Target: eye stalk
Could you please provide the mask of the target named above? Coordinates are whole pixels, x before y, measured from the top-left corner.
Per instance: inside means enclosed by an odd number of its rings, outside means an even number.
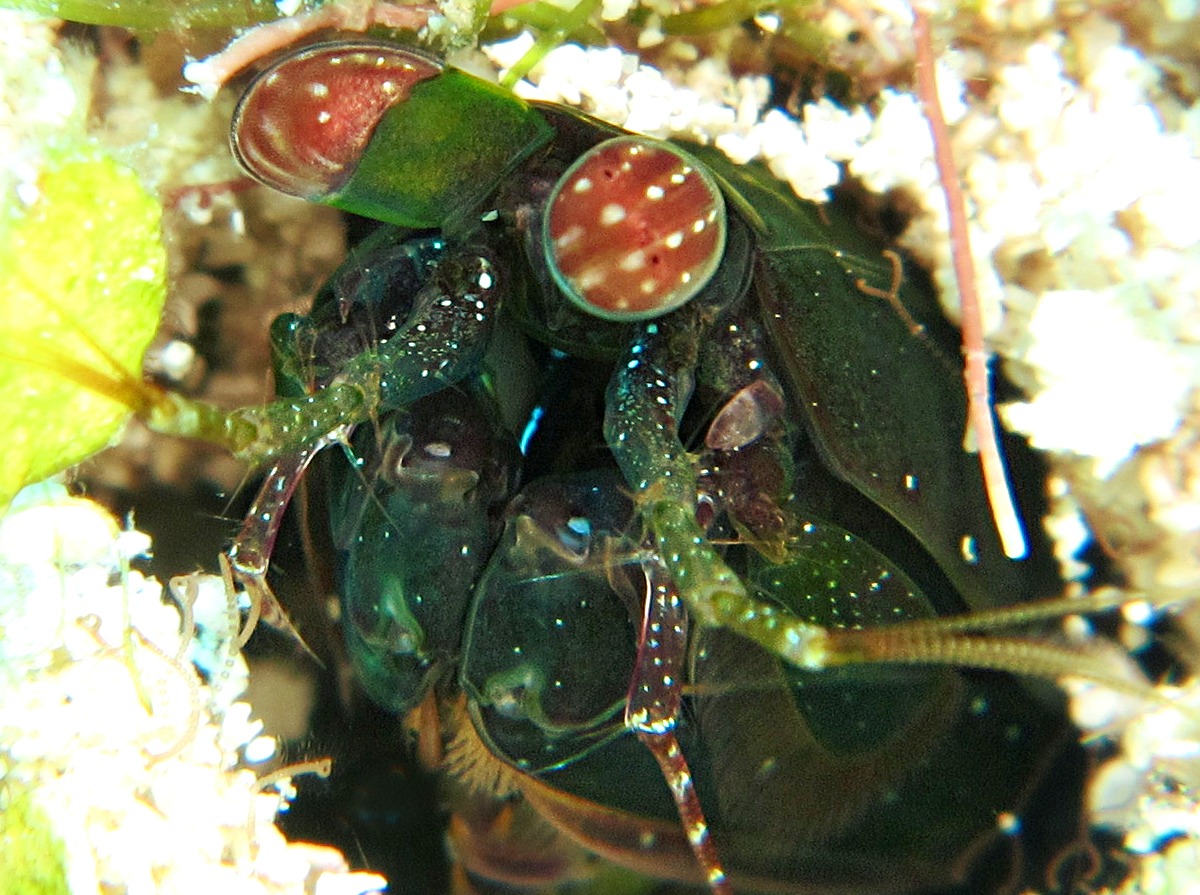
[[[522,161],[553,138],[554,132],[538,112],[508,91],[397,45],[369,40],[318,44],[285,58],[254,80],[235,112],[231,140],[234,154],[252,177],[279,190],[377,220],[408,227],[434,227],[461,232],[474,226],[488,199]]]
[[[544,250],[551,272],[567,296],[584,311],[611,321],[627,321],[654,318],[674,310],[696,295],[712,277],[724,253],[727,227],[725,204],[719,186],[703,164],[670,144],[633,136],[622,136],[600,143],[573,164],[555,186],[545,210]]]
[[[356,169],[381,118],[394,106],[408,98],[414,85],[442,73],[442,65],[414,51],[373,41],[317,44],[284,58],[258,76],[239,101],[231,127],[231,147],[240,165],[255,179],[286,194],[318,201],[338,192]]]

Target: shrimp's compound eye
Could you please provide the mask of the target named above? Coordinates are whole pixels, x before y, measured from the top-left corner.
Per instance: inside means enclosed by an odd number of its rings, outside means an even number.
[[[440,74],[441,66],[422,55],[386,44],[371,42],[342,42],[317,45],[288,56],[258,76],[240,100],[233,119],[230,144],[239,163],[255,179],[285,193],[307,199],[319,199],[334,193],[352,174],[381,117],[396,104],[407,98],[414,84]]]
[[[597,145],[573,164],[555,186],[545,210],[544,250],[552,275],[571,300],[588,313],[613,321],[649,319],[678,308],[703,288],[719,265],[726,244],[726,211],[721,191],[705,166],[670,144],[630,136],[614,138]]]

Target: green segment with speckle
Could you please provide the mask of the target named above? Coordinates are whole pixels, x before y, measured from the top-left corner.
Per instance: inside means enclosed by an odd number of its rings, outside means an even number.
[[[0,219],[0,430],[3,434],[5,463],[0,464],[0,508],[6,506],[18,489],[69,467],[108,445],[128,418],[137,395],[143,356],[157,329],[165,296],[165,253],[160,234],[160,206],[129,170],[90,150],[57,156],[49,163],[36,183],[36,195],[23,210],[15,210]]]

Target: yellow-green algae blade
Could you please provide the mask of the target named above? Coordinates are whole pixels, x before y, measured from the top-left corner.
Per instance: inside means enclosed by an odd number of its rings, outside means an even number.
[[[0,895],[69,895],[62,845],[52,832],[46,818],[34,804],[31,795],[11,778],[4,782],[4,792],[0,794]]]
[[[140,382],[143,356],[157,328],[165,297],[166,258],[160,230],[161,207],[130,170],[93,150],[53,156],[38,179],[34,197],[25,208],[10,210],[0,222],[0,423],[4,460],[0,465],[0,510],[23,486],[63,470],[107,446],[130,416],[130,393],[121,400],[115,384]]]

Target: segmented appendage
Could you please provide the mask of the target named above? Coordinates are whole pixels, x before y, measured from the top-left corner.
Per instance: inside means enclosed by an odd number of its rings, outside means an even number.
[[[707,820],[693,781],[693,775],[676,735],[676,727],[682,711],[683,683],[687,673],[688,616],[683,604],[661,566],[648,563],[647,572],[651,586],[646,596],[637,659],[627,696],[625,723],[655,758],[672,793],[685,833],[712,892],[716,895],[731,895],[732,890],[710,834]]]
[[[669,323],[647,323],[633,341],[624,361],[619,365],[608,390],[605,429],[606,440],[627,481],[640,498],[642,512],[662,560],[694,620],[703,625],[732,629],[796,666],[815,670],[826,663],[826,632],[786,610],[755,599],[707,539],[695,516],[696,474],[695,457],[687,452],[681,440],[678,423],[697,344],[708,335],[700,314],[683,311]]]
[[[351,175],[380,118],[394,105],[406,99],[413,85],[438,74],[442,68],[432,60],[404,48],[346,43],[321,45],[288,57],[262,73],[245,92],[235,112],[231,130],[231,148],[240,165],[255,179],[286,194],[317,200],[335,192]]]
[[[147,423],[155,431],[205,440],[225,447],[243,461],[257,466],[275,457],[306,450],[342,427],[360,423],[388,410],[403,407],[474,372],[490,339],[496,312],[507,289],[496,262],[486,253],[468,246],[443,259],[430,280],[418,291],[412,312],[390,339],[345,361],[338,380],[310,394],[229,411],[171,393],[163,394],[147,412]]]
[[[572,301],[589,313],[610,320],[651,319],[675,309],[693,297],[710,279],[725,252],[726,214],[722,193],[704,166],[669,144],[633,137],[618,137],[600,144],[585,154],[560,178],[546,207],[544,252],[554,277]]]

